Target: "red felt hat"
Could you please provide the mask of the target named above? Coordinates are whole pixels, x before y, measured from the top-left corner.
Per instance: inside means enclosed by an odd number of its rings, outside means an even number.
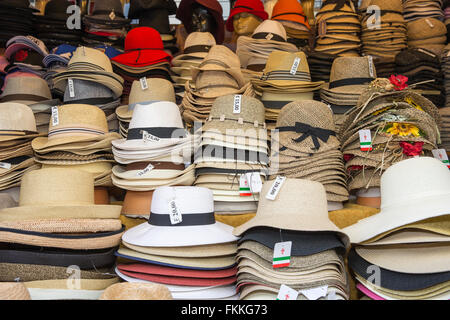
[[[261,0],[237,0],[234,5],[230,12],[230,14],[227,20],[226,25],[227,30],[231,32],[234,31],[233,20],[233,16],[243,12],[247,12],[252,14],[264,20],[268,19],[268,13],[264,10],[264,6]]]
[[[221,270],[197,270],[178,268],[157,265],[144,263],[137,263],[133,264],[121,264],[116,267],[121,271],[125,271],[145,274],[154,275],[173,276],[177,277],[192,278],[225,278],[235,276],[237,273],[237,267],[230,268]]]
[[[163,42],[158,31],[149,27],[137,27],[128,32],[125,41],[125,51],[124,53],[113,58],[111,60],[121,64],[133,67],[143,67],[152,65],[164,61],[170,62],[172,58],[171,55],[164,51]]]

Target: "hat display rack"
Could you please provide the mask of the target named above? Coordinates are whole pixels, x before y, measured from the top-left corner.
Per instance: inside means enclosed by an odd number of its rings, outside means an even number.
[[[52,0],[1,0],[0,5],[0,300],[168,300],[187,301],[228,300],[230,305],[239,306],[238,300],[450,300],[450,0],[239,0],[228,3],[218,0],[111,0],[80,1]]]

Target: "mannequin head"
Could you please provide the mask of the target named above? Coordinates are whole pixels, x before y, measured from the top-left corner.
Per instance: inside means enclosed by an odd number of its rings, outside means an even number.
[[[193,4],[192,19],[192,24],[193,32],[209,32],[215,34],[217,27],[216,21],[207,8],[197,3]]]
[[[237,35],[242,36],[240,35],[248,36],[252,34],[255,29],[259,26],[263,20],[255,15],[252,14],[247,12],[242,12],[233,16],[233,23],[234,31]]]

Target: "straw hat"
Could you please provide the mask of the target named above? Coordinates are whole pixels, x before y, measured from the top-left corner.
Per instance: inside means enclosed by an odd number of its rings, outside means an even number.
[[[31,300],[30,294],[24,284],[19,282],[3,282],[1,283],[0,284],[0,300]]]
[[[98,300],[172,300],[172,296],[170,292],[166,286],[160,284],[152,283],[135,283],[126,282],[122,283],[118,283],[108,287],[102,294]]]
[[[8,78],[5,85],[2,95],[0,97],[0,103],[7,102],[13,102],[27,104],[27,105],[46,100],[51,100],[52,98],[47,82],[43,79],[34,77],[25,77],[16,77]]]
[[[23,104],[9,102],[7,103],[0,103],[0,142],[3,142],[27,138],[31,138],[37,135],[36,122],[33,112],[29,107]]]
[[[212,46],[217,45],[213,35],[208,32],[191,32],[187,37],[185,41],[183,53],[175,57],[172,61],[172,65],[175,67],[180,66],[184,62],[190,62],[193,60],[202,59],[206,57],[208,53]]]
[[[65,168],[61,169],[44,169],[31,171],[24,175],[22,179],[20,196],[19,207],[5,209],[0,211],[0,221],[10,221],[32,219],[47,219],[60,217],[71,218],[98,218],[109,219],[118,218],[120,214],[121,206],[107,205],[94,205],[94,180],[92,174],[78,170]],[[70,179],[66,178],[70,175]]]

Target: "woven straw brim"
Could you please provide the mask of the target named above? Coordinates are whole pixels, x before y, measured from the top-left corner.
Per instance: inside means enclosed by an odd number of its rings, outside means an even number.
[[[109,279],[79,279],[78,285],[80,285],[80,290],[103,290],[119,281],[120,280],[116,277]],[[24,282],[24,284],[28,290],[39,289],[56,289],[54,290],[63,289],[67,289],[67,279],[62,280],[48,280],[36,281]]]
[[[134,180],[134,181],[123,179],[116,178],[115,176],[112,176],[112,181],[114,185],[120,187],[121,189],[133,191],[149,191],[154,190],[160,187],[167,186],[191,186],[195,179],[194,171],[192,170],[174,179],[162,180]]]
[[[235,142],[239,145],[247,146],[252,147],[257,147],[268,148],[267,140],[263,139],[264,140],[243,136],[236,136],[226,135],[222,133],[216,131],[206,131],[202,127],[202,139],[206,140],[212,144],[217,144],[215,142],[219,143],[220,142],[225,142],[229,141],[231,142]]]
[[[63,234],[78,233],[92,233],[114,231],[119,231],[122,227],[120,219],[70,219],[56,218],[54,219],[38,219],[14,221],[4,221],[0,222],[0,228],[4,228],[15,229],[34,232],[45,233],[59,233]]]
[[[94,145],[97,146],[101,144],[110,144],[112,140],[119,139],[120,135],[114,132],[110,132],[103,135],[91,137],[79,136],[68,136],[50,139],[45,137],[41,137],[37,138],[32,141],[32,146],[35,151],[42,152],[46,152],[58,150],[65,150],[67,151],[79,149],[94,148]],[[76,145],[70,146],[75,143],[90,143],[79,148]],[[57,147],[58,145],[58,149],[52,149],[52,147]]]
[[[379,170],[377,173],[374,169],[364,169],[364,171],[362,171],[354,177],[349,179],[348,186],[349,191],[356,190],[364,188],[376,187],[380,187],[380,183],[381,177]]]
[[[33,165],[34,163],[34,158],[28,158],[23,161],[17,164],[11,164],[11,168],[10,169],[0,168],[0,179],[1,181],[2,177],[14,171],[24,169]]]
[[[25,143],[32,140],[40,135],[39,133],[35,133],[23,132],[23,134],[19,134],[16,136],[14,135],[0,136],[0,142],[4,143],[8,143],[7,142],[16,144]]]

